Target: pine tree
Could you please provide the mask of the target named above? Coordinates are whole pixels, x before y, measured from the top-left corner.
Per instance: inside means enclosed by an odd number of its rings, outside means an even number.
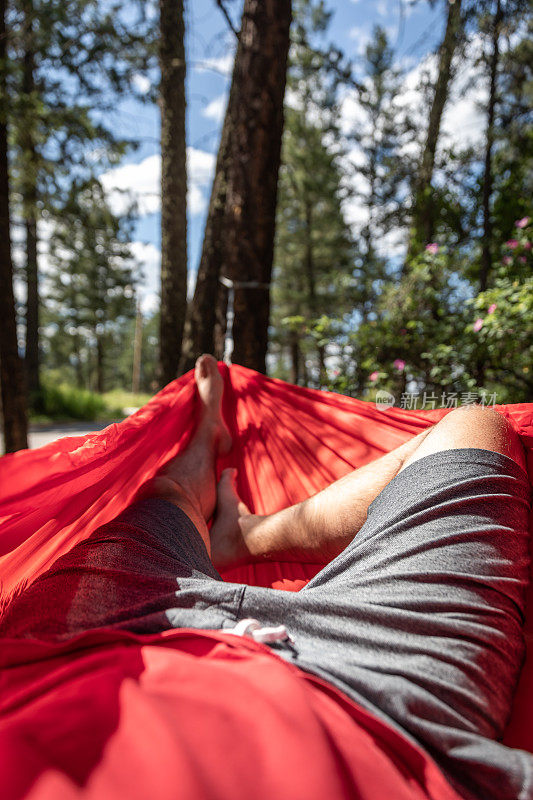
[[[128,142],[116,138],[106,116],[113,110],[117,96],[131,92],[131,72],[141,72],[153,62],[154,27],[141,8],[137,16],[125,15],[121,2],[104,3],[99,0],[59,0],[52,4],[43,0],[13,0],[11,9],[10,72],[11,119],[13,132],[12,163],[12,184],[22,201],[15,212],[23,224],[25,235],[27,297],[26,320],[26,366],[33,397],[37,397],[39,386],[39,279],[38,258],[39,220],[43,212],[53,214],[56,200],[67,192],[71,181],[87,178],[92,169],[91,159],[95,149],[99,150],[101,168],[116,162],[126,150]]]
[[[128,244],[130,233],[125,220],[116,217],[107,205],[103,188],[95,178],[86,183],[73,186],[62,212],[61,221],[56,223],[50,246],[50,263],[52,268],[48,298],[51,310],[51,321],[61,341],[67,334],[68,355],[78,374],[78,382],[82,382],[84,371],[88,379],[90,388],[102,393],[105,387],[106,365],[106,345],[113,336],[117,337],[124,322],[135,317],[135,264]]]
[[[160,362],[161,384],[165,385],[177,376],[180,357],[187,302],[187,194],[185,113],[186,109],[185,90],[186,65],[185,60],[183,0],[160,0],[160,45],[159,49],[161,78],[160,84],[162,181],[161,186],[161,294],[160,337]]]
[[[352,299],[350,288],[353,265],[353,250],[349,228],[345,221],[342,208],[344,193],[339,130],[337,126],[338,110],[336,99],[337,81],[328,66],[328,51],[320,46],[328,27],[330,15],[321,4],[301,0],[295,6],[295,21],[288,76],[292,107],[286,108],[286,122],[283,143],[275,255],[271,349],[277,357],[277,374],[300,384],[323,385],[327,380],[326,360],[328,353],[326,342],[331,331],[330,316],[342,321],[342,314],[350,310]],[[287,361],[289,365],[288,373],[284,366]]]
[[[6,84],[7,63],[6,54],[7,31],[5,22],[6,16],[6,0],[0,0],[0,384],[2,404],[4,443],[6,453],[27,447],[27,424],[25,388],[23,371],[18,351],[13,284],[13,270],[11,256],[11,247],[7,134],[8,110]]]
[[[413,132],[410,121],[400,105],[401,83],[400,73],[394,64],[394,54],[389,44],[385,30],[376,25],[372,39],[365,49],[364,74],[358,96],[359,120],[350,136],[356,143],[356,163],[353,168],[353,178],[357,187],[352,194],[367,218],[360,231],[359,257],[357,273],[358,298],[357,307],[363,323],[375,309],[377,289],[386,278],[390,260],[385,254],[384,243],[388,234],[406,225],[405,192],[413,164],[403,148],[412,141]]]
[[[422,251],[425,244],[430,243],[434,236],[436,212],[433,195],[432,183],[435,165],[435,161],[443,114],[448,97],[450,83],[452,79],[452,63],[462,28],[461,9],[461,0],[447,3],[447,18],[444,36],[439,49],[437,75],[430,104],[428,126],[419,166],[413,185],[413,198],[412,217],[408,257],[413,257]]]
[[[283,107],[292,0],[245,0],[230,93],[217,165],[195,295],[189,317],[182,369],[190,366],[200,341],[215,344],[216,308],[222,325],[221,340],[225,332],[225,291],[219,289],[219,278],[224,277],[234,282],[233,361],[265,372],[270,306],[270,286],[275,230],[275,213],[283,120]],[[194,332],[194,323],[202,325],[204,330]],[[200,308],[207,309],[206,319],[201,318]]]

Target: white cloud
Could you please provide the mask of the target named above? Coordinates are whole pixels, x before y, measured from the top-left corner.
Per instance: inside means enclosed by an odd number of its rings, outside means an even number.
[[[217,122],[221,122],[224,116],[226,107],[227,95],[224,93],[212,100],[202,111],[202,115]]]
[[[190,184],[188,191],[188,207],[191,214],[196,215],[201,213],[205,210],[207,203],[206,197],[198,185]]]
[[[100,177],[113,211],[117,214],[124,214],[134,201],[136,202],[139,215],[143,216],[158,212],[160,207],[161,158],[159,154],[155,154],[136,164],[126,164],[108,171]],[[187,160],[189,191],[188,196],[189,210],[193,215],[203,212],[207,205],[206,189],[212,179],[216,159],[214,155],[188,146],[187,151]]]
[[[211,71],[217,72],[225,77],[230,77],[232,73],[234,60],[234,53],[232,49],[228,53],[221,57],[215,58],[210,58],[197,62],[195,69],[200,72]]]
[[[459,149],[478,144],[483,139],[486,123],[482,109],[486,103],[487,81],[475,64],[479,56],[480,43],[473,41],[467,59],[463,62],[452,84],[448,101],[444,112],[438,150],[452,146]],[[357,91],[347,89],[340,99],[340,130],[346,138],[346,153],[344,161],[350,170],[345,185],[357,195],[346,200],[343,206],[347,221],[352,225],[356,234],[367,223],[367,212],[364,206],[364,197],[368,190],[367,183],[358,170],[363,164],[364,155],[359,144],[348,138],[356,131],[364,137],[369,135],[369,123],[367,115],[359,102]],[[402,91],[396,99],[400,108],[408,112],[418,132],[417,137],[405,142],[400,152],[406,157],[417,159],[426,134],[429,108],[421,86],[424,75],[432,82],[436,78],[437,64],[435,55],[430,55],[408,70],[405,74]],[[393,231],[380,243],[380,247],[395,255],[401,255],[405,247],[405,242],[399,231]],[[365,31],[357,28],[357,36],[364,35]],[[434,180],[440,180],[437,173]]]
[[[378,0],[376,7],[377,14],[380,16],[386,16],[388,13],[388,5],[387,0]]]
[[[364,56],[366,49],[372,38],[372,33],[362,27],[356,26],[349,31],[349,37],[356,41],[355,54],[359,57]]]
[[[151,313],[156,310],[159,306],[160,274],[161,253],[158,247],[151,243],[144,243],[139,241],[135,241],[130,244],[133,255],[140,265],[143,275],[143,279],[139,287],[139,291],[142,313]]]
[[[126,213],[132,202],[136,202],[139,215],[143,216],[160,210],[160,196],[161,162],[160,155],[155,154],[136,164],[126,164],[112,169],[100,176],[100,180],[108,196],[108,200],[114,212],[119,215]]]
[[[142,279],[138,285],[138,294],[143,314],[151,314],[158,310],[160,305],[161,255],[160,249],[152,243],[135,241],[130,244],[130,248],[142,274]],[[187,285],[189,298],[193,296],[196,279],[196,271],[189,270]]]
[[[451,86],[442,121],[439,148],[451,146],[463,148],[475,145],[483,135],[485,124],[482,108],[486,103],[487,83],[482,73],[482,68],[475,64],[476,57],[479,53],[480,42],[474,38],[471,44],[468,56],[461,65]],[[429,109],[420,89],[423,74],[427,73],[432,81],[436,79],[437,60],[435,55],[429,55],[406,74],[404,85],[405,89],[400,99],[403,106],[414,110],[414,121],[420,126],[420,130],[425,133]]]
[[[212,181],[216,160],[216,155],[191,147],[187,147],[187,163],[189,182],[194,185],[195,184],[204,185],[208,184]]]
[[[146,76],[139,73],[134,73],[131,78],[131,84],[139,93],[144,94],[148,92],[151,87],[151,83],[150,79]]]

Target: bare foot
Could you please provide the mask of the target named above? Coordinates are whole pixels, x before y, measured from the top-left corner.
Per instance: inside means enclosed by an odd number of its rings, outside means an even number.
[[[217,456],[229,452],[232,443],[231,436],[222,416],[222,400],[224,384],[215,359],[209,355],[203,355],[196,361],[195,378],[202,407],[197,428],[187,448],[165,465],[155,479],[157,486],[152,481],[151,491],[159,496],[170,498],[177,493],[179,497],[174,500],[190,517],[198,528],[198,519],[203,525],[213,514],[216,502],[215,460]],[[205,533],[207,539],[207,527]]]
[[[253,515],[239,497],[235,485],[237,470],[233,468],[228,468],[223,471],[217,487],[217,502],[216,515],[210,532],[211,550],[211,558],[215,566],[219,569],[226,569],[249,561],[252,555],[247,540],[261,518],[257,515]]]
[[[202,412],[198,430],[200,434],[204,428],[209,436],[213,436],[216,441],[216,452],[221,455],[226,454],[231,448],[232,440],[228,429],[223,419],[222,412],[222,400],[224,388],[223,380],[218,370],[217,362],[212,355],[204,354],[197,359],[195,367],[195,378],[202,407]]]

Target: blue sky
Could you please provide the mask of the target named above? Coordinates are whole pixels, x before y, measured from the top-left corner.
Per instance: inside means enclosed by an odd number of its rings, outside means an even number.
[[[232,63],[233,36],[214,0],[189,0],[186,4],[188,78],[187,83],[187,135],[189,151],[189,265],[192,285],[199,256],[214,164]],[[146,278],[143,293],[145,310],[156,306],[160,233],[158,188],[159,174],[159,112],[157,106],[136,102],[130,99],[118,105],[113,123],[118,134],[140,139],[140,148],[126,156],[119,167],[104,174],[104,184],[119,208],[124,201],[112,188],[127,190],[138,200],[141,211],[136,227],[134,251],[142,264]],[[370,39],[374,25],[379,24],[386,29],[400,64],[406,69],[415,69],[437,46],[444,30],[444,4],[441,0],[433,10],[427,0],[412,3],[408,0],[331,0],[329,7],[334,13],[326,39],[342,49],[354,63],[356,72],[360,69],[365,46]],[[234,11],[236,27],[241,7],[239,0],[229,4]],[[135,77],[139,89],[147,89],[146,79]]]

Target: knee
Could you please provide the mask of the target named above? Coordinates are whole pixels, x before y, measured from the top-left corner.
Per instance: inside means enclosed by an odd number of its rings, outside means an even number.
[[[493,427],[497,429],[508,426],[512,428],[504,416],[494,409],[474,404],[457,407],[451,411],[445,416],[441,422],[447,421],[450,424],[455,424],[471,426],[486,426]]]
[[[452,445],[493,450],[513,458],[522,468],[526,470],[525,454],[520,438],[511,422],[500,413],[491,408],[474,405],[468,405],[453,410],[440,421],[436,427],[442,426],[441,433],[454,439],[463,440],[464,444]]]

